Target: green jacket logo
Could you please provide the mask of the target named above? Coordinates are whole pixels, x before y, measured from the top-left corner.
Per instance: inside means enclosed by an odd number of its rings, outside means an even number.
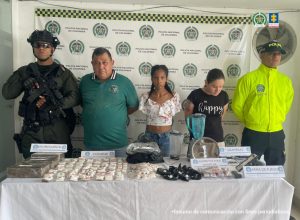
[[[229,38],[231,42],[240,42],[242,40],[243,36],[243,31],[239,28],[234,28],[230,30],[229,34]]]
[[[109,90],[111,93],[116,94],[119,92],[119,88],[118,85],[111,85],[110,89]]]
[[[227,71],[227,76],[230,78],[238,78],[240,76],[241,72],[241,67],[240,69],[239,65],[235,64],[232,64],[228,66]]]
[[[174,45],[170,43],[167,43],[163,45],[161,49],[161,53],[163,57],[170,58],[175,56],[176,50],[175,46]]]
[[[193,63],[190,63],[186,64],[183,68],[183,73],[185,77],[195,77],[197,74],[197,69],[196,65],[192,64]]]
[[[75,54],[79,55],[83,53],[84,49],[84,45],[82,41],[78,40],[73,40],[69,45],[69,49],[71,53],[71,54]]]
[[[58,22],[54,21],[50,21],[46,23],[45,28],[45,29],[51,33],[55,36],[59,35],[61,30],[61,28]]]
[[[258,84],[256,87],[257,92],[259,93],[263,93],[265,90],[265,86],[261,84]]]
[[[151,63],[147,62],[144,62],[140,64],[139,67],[139,72],[141,76],[150,77],[151,75],[151,70],[152,66]]]
[[[207,58],[212,59],[216,59],[218,58],[220,54],[220,50],[218,46],[216,45],[209,45],[206,49],[206,54]]]
[[[186,40],[192,41],[197,40],[199,34],[198,33],[198,32],[197,28],[191,26],[191,27],[186,28],[184,32],[184,36]]]
[[[106,25],[102,23],[99,23],[95,24],[93,28],[93,32],[94,36],[100,38],[104,38],[106,37],[108,33],[108,29]]]
[[[238,139],[236,135],[234,134],[226,134],[224,138],[225,146],[236,146],[238,141]]]
[[[255,14],[252,17],[252,22],[254,25],[254,26],[258,27],[262,27],[266,26],[267,22],[267,16],[263,13],[260,12]]]
[[[128,56],[130,54],[131,50],[131,49],[130,45],[126,42],[121,42],[117,44],[116,47],[116,51],[119,56]]]
[[[152,26],[148,25],[143,25],[139,30],[139,34],[142,40],[143,39],[148,40],[148,39],[152,39],[154,35],[154,30]]]

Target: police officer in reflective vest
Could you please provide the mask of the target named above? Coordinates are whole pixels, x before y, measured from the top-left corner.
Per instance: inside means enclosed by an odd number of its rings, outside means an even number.
[[[242,135],[241,145],[246,146],[251,146],[251,152],[258,155],[259,159],[264,154],[264,159],[267,165],[284,165],[285,161],[285,142],[284,144],[285,135],[283,129],[283,124],[290,109],[293,101],[294,91],[291,79],[285,74],[279,71],[277,67],[280,65],[282,54],[287,54],[280,42],[274,40],[262,45],[257,48],[261,59],[261,64],[257,69],[246,74],[239,79],[235,91],[231,107],[237,117],[245,126]]]
[[[70,121],[70,117],[74,114],[72,107],[79,105],[79,94],[77,81],[72,72],[63,66],[54,62],[52,56],[56,48],[60,41],[47,30],[35,30],[27,40],[31,45],[33,49],[33,53],[37,61],[21,67],[14,72],[3,86],[2,90],[2,94],[5,99],[14,99],[24,92],[22,100],[20,102],[18,114],[24,118],[22,131],[20,135],[15,135],[14,137],[18,144],[19,151],[23,154],[24,158],[30,157],[30,148],[32,143],[45,143],[68,144],[68,152],[66,156],[71,156],[72,149],[71,148],[70,134],[74,128],[74,121]]]

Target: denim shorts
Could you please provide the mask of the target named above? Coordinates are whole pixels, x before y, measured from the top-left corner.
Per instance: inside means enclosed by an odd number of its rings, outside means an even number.
[[[146,130],[144,137],[147,141],[151,141],[156,142],[159,146],[163,157],[168,157],[170,153],[170,132],[158,133],[154,133],[147,131]]]

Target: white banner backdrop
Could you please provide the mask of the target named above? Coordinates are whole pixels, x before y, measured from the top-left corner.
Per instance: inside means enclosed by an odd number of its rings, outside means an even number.
[[[243,74],[249,71],[249,62],[253,27],[250,23],[250,17],[207,16],[194,15],[155,14],[137,13],[109,12],[78,10],[46,9],[35,9],[35,23],[37,29],[47,29],[58,37],[61,43],[57,48],[54,54],[56,62],[63,64],[73,72],[78,79],[84,75],[92,72],[91,58],[93,50],[97,47],[104,47],[110,50],[115,61],[115,70],[131,79],[137,91],[138,95],[150,89],[151,83],[150,72],[151,66],[158,64],[165,64],[169,69],[169,85],[180,94],[182,102],[192,90],[203,86],[207,72],[214,67],[222,69],[226,77],[224,89],[229,95],[231,102],[237,79]],[[229,110],[224,119],[224,131],[226,146],[239,145],[242,127],[234,116],[229,104]],[[135,141],[145,130],[146,125],[145,115],[138,111],[131,115],[128,127],[128,137],[130,142]],[[80,109],[78,115],[78,124],[73,135],[73,146],[78,147],[83,147],[83,129],[80,123]],[[185,133],[185,141],[188,141],[188,132],[185,125],[183,111],[175,116],[173,128]]]

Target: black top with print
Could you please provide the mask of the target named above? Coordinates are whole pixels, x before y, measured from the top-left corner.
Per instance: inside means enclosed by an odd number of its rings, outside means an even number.
[[[186,99],[190,100],[194,105],[193,114],[196,113],[201,113],[206,115],[205,127],[204,136],[207,137],[213,138],[215,141],[220,142],[224,141],[224,137],[222,125],[221,121],[221,117],[223,113],[225,104],[228,104],[229,100],[228,94],[224,91],[222,90],[218,96],[214,96],[206,94],[201,88],[194,90],[193,90]]]

